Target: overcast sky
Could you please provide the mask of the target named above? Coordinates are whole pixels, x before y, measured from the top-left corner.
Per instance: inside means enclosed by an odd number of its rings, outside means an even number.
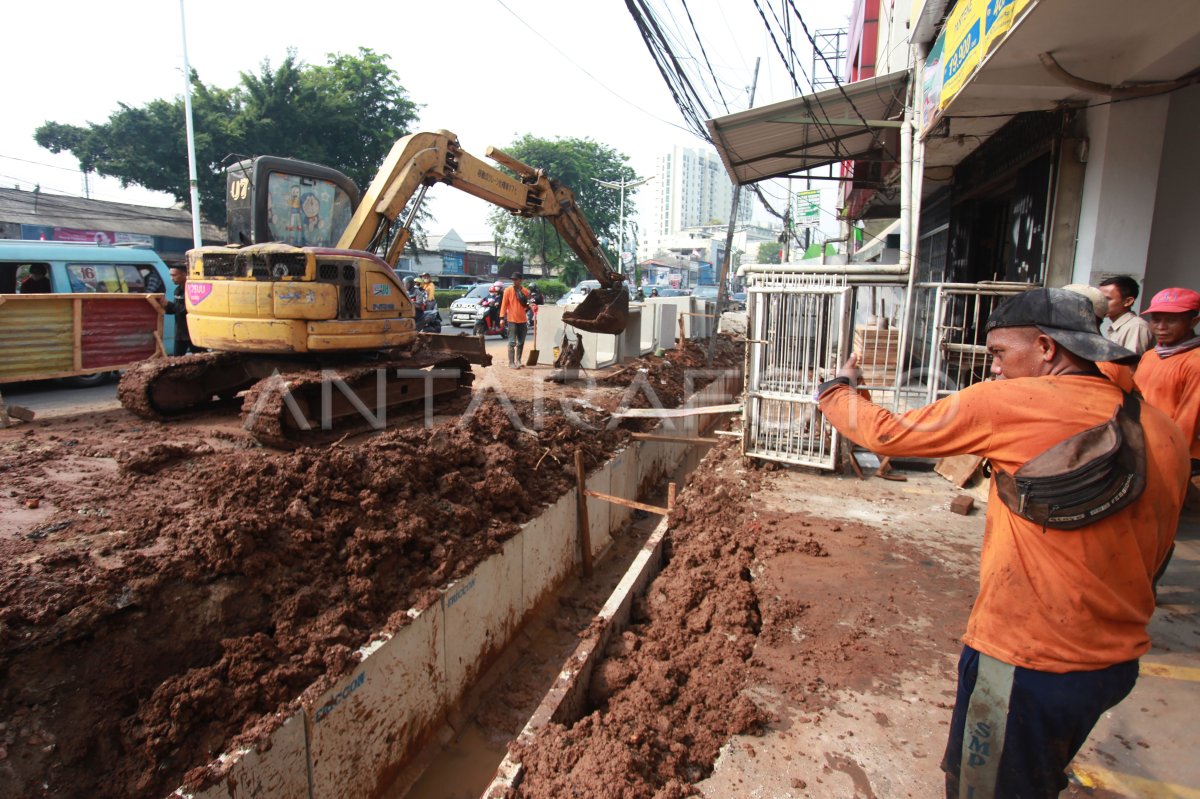
[[[360,45],[387,55],[410,99],[421,106],[418,129],[453,130],[466,150],[481,157],[488,144],[502,147],[525,133],[545,138],[590,137],[627,155],[640,177],[654,174],[656,157],[675,146],[706,146],[687,129],[622,0],[444,0],[435,3],[257,2],[250,0],[186,0],[188,59],[204,83],[224,87],[236,85],[240,73],[256,71],[265,58],[277,67],[291,46],[306,63],[325,64],[327,53],[356,53]],[[0,50],[0,74],[6,75],[6,103],[0,126],[0,185],[82,196],[84,183],[71,154],[53,155],[33,142],[33,131],[46,120],[78,125],[104,121],[123,103],[133,106],[182,93],[182,41],[178,0],[62,0],[52,3],[13,2],[5,5],[6,40]],[[687,4],[730,111],[745,110],[756,56],[762,56],[755,107],[793,97],[791,82],[752,0],[690,0]],[[433,234],[454,228],[465,240],[491,238],[485,217],[492,206],[444,186],[430,190]],[[850,0],[793,0],[811,30],[845,26]],[[172,198],[92,176],[91,195],[99,199],[167,206]],[[681,0],[648,0],[690,53],[700,55]],[[647,185],[630,215],[649,209],[651,194]],[[782,0],[758,0],[766,14],[778,13]],[[767,190],[783,205],[786,188],[771,185]],[[812,56],[796,44],[805,72]],[[832,213],[835,195],[826,190],[824,207]],[[717,116],[726,112],[715,97],[709,106]],[[837,229],[831,213],[825,215],[825,230]]]

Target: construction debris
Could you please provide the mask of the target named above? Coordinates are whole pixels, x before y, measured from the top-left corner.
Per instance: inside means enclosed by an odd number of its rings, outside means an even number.
[[[959,495],[950,502],[949,509],[952,512],[961,515],[970,515],[974,507],[974,498],[968,495]]]

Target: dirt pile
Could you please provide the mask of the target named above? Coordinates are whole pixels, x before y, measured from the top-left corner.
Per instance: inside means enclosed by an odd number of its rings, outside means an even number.
[[[663,407],[669,408],[681,406],[686,396],[702,388],[715,379],[710,370],[740,369],[743,365],[745,341],[722,334],[718,338],[711,367],[707,365],[707,341],[685,340],[682,346],[669,350],[662,357],[646,356],[635,360],[613,374],[597,379],[598,385],[633,387],[632,392],[627,392],[629,407],[652,407],[656,401]]]
[[[738,458],[736,444],[718,446],[692,477],[671,520],[669,562],[634,609],[630,627],[612,642],[594,673],[589,692],[593,710],[570,728],[552,724],[531,744],[516,751],[526,770],[515,796],[543,798],[569,796],[662,799],[692,795],[691,785],[708,774],[722,744],[732,735],[753,731],[766,717],[742,692],[762,622],[758,600],[751,582],[755,551],[743,532],[753,522],[750,511],[736,499],[751,490],[759,473],[748,471],[732,475]]]
[[[236,436],[203,434],[143,421],[135,433],[73,442],[35,429],[0,446],[0,470],[9,473],[8,503],[36,495],[49,515],[0,537],[0,596],[0,711],[8,721],[0,730],[0,794],[18,796],[161,796],[181,782],[185,772],[234,745],[264,736],[303,691],[318,692],[355,663],[354,651],[375,633],[407,624],[406,609],[434,602],[438,587],[468,571],[546,504],[574,486],[573,451],[583,447],[589,468],[606,459],[627,434],[605,430],[606,416],[585,410],[578,412],[591,429],[550,413],[537,431],[516,429],[502,404],[488,398],[462,423],[390,430],[365,440],[285,453],[250,447]],[[47,476],[69,468],[80,478],[61,482]],[[531,419],[530,407],[515,403],[516,412]]]

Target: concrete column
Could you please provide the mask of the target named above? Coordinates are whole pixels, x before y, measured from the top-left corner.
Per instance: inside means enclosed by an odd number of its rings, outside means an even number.
[[[1145,282],[1139,299],[1152,297],[1159,290],[1174,286],[1200,288],[1197,265],[1196,236],[1196,221],[1200,214],[1200,200],[1196,195],[1196,187],[1200,180],[1200,150],[1196,145],[1196,133],[1200,128],[1200,86],[1194,86],[1171,94],[1158,186]]]
[[[1078,243],[1075,256],[1073,282],[1094,284],[1104,277],[1116,274],[1128,274],[1141,282],[1145,276],[1158,187],[1169,100],[1164,96],[1094,107],[1085,112],[1089,145],[1079,220]]]

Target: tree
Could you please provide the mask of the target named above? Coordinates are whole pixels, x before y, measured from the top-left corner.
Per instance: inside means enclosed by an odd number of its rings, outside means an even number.
[[[573,191],[579,208],[602,243],[613,265],[618,264],[616,249],[620,224],[620,191],[601,187],[595,180],[616,182],[631,181],[637,178],[625,155],[590,139],[572,138],[549,140],[527,134],[504,149],[515,158],[533,167],[538,168]],[[521,252],[527,263],[542,262],[557,267],[564,281],[572,285],[587,276],[586,269],[569,246],[562,241],[550,223],[543,219],[516,217],[498,208],[488,216],[496,240]],[[635,241],[629,234],[630,229],[636,229],[628,206],[637,189],[629,189],[625,191],[626,214],[626,242]]]
[[[779,263],[782,244],[778,242],[764,242],[759,245],[757,255],[757,263]]]
[[[202,217],[224,221],[224,167],[226,159],[268,154],[293,157],[324,164],[343,171],[361,187],[368,185],[393,143],[408,132],[417,119],[417,107],[408,97],[395,72],[386,64],[388,57],[360,47],[357,55],[330,54],[326,66],[305,65],[291,49],[277,69],[264,59],[257,73],[241,73],[239,85],[229,90],[203,84],[194,71],[191,78],[197,165]],[[53,152],[71,152],[85,171],[118,178],[124,186],[135,185],[172,194],[181,204],[189,200],[188,168],[182,96],[170,100],[156,99],[139,108],[121,104],[105,123],[76,126],[47,121],[35,131],[35,141]]]

